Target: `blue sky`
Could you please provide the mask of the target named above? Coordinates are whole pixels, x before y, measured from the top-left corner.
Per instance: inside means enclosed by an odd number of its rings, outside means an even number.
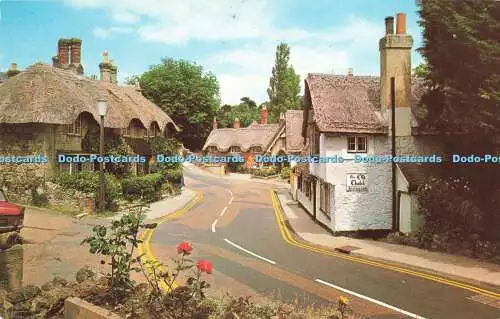
[[[378,75],[379,71],[378,41],[384,32],[384,18],[402,11],[407,14],[407,30],[414,38],[414,49],[421,47],[421,31],[417,24],[418,17],[415,0],[199,0],[48,0],[44,1],[0,0],[0,70],[6,70],[13,61],[22,69],[36,62],[51,63],[51,57],[56,54],[57,40],[61,37],[77,37],[82,39],[82,61],[87,75],[98,74],[98,65],[102,58],[102,53],[105,49],[118,66],[119,77],[121,81],[131,74],[140,74],[164,57],[182,58],[193,61],[216,74],[221,86],[222,103],[237,103],[241,97],[248,96],[260,103],[267,99],[267,87],[274,59],[276,45],[282,40],[291,46],[291,63],[303,79],[309,72],[344,74],[352,67],[355,74]],[[413,67],[421,61],[420,55],[414,51],[412,61]]]

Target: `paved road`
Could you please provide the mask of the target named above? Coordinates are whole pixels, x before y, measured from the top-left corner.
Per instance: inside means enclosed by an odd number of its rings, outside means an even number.
[[[272,186],[248,181],[237,181],[220,178],[200,172],[198,168],[186,168],[186,187],[203,192],[204,198],[196,207],[178,219],[160,225],[153,235],[151,245],[154,254],[161,261],[166,261],[175,254],[175,246],[181,241],[190,241],[195,249],[193,257],[211,259],[216,270],[210,279],[215,291],[219,293],[227,291],[233,294],[249,295],[258,294],[277,295],[286,300],[297,299],[301,302],[323,305],[334,303],[340,294],[349,297],[353,310],[371,318],[414,318],[439,319],[444,318],[463,319],[482,318],[500,319],[500,309],[469,299],[476,294],[469,291],[417,277],[318,253],[290,245],[284,241],[277,223],[270,192]]]

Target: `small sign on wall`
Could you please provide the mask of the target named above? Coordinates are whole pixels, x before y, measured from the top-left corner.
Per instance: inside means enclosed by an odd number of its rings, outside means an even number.
[[[348,173],[346,176],[346,191],[349,192],[368,192],[367,179],[367,174],[365,173]]]

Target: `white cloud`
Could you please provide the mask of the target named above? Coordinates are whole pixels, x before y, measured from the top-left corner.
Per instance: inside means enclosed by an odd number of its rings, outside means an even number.
[[[98,27],[93,29],[93,34],[98,38],[106,38],[113,34],[125,34],[130,33],[134,31],[134,29],[129,27],[116,27],[106,28]]]
[[[94,28],[94,35],[103,38],[120,33],[135,31],[143,41],[164,43],[173,46],[186,46],[195,41],[216,42],[237,40],[238,48],[204,57],[199,63],[217,75],[221,86],[222,103],[237,103],[242,96],[248,96],[260,102],[267,99],[267,87],[274,60],[277,41],[287,42],[291,48],[291,63],[303,81],[307,73],[316,72],[345,74],[350,66],[357,73],[366,73],[367,65],[375,65],[369,70],[378,70],[378,40],[384,33],[383,21],[374,22],[355,16],[350,16],[342,26],[312,30],[301,28],[283,28],[276,25],[277,2],[269,0],[214,0],[210,1],[188,0],[179,1],[157,0],[120,0],[118,6],[116,1],[104,0],[69,0],[75,8],[95,8],[107,10],[116,24],[115,28]]]

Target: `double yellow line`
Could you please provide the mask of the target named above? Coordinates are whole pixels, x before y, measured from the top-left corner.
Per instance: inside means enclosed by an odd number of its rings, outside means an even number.
[[[141,262],[145,265],[151,279],[155,280],[154,276],[153,265],[159,265],[155,270],[164,273],[166,269],[161,265],[153,254],[151,247],[151,240],[154,232],[156,228],[145,230],[140,236],[140,240],[142,241],[138,246],[138,251],[139,255],[143,255],[141,258]],[[184,206],[178,210],[166,216],[156,219],[153,221],[159,225],[170,220],[176,219],[180,217],[190,210],[198,203],[203,199],[203,192],[195,191],[196,195]],[[159,283],[160,288],[164,291],[169,292],[170,288],[168,284],[162,279]],[[173,282],[172,284],[172,288],[178,287],[177,283]]]
[[[440,277],[401,267],[383,263],[373,261],[366,259],[351,256],[312,246],[298,241],[294,239],[287,226],[284,219],[281,206],[277,197],[276,191],[271,191],[271,198],[276,217],[277,223],[283,238],[288,244],[324,255],[331,256],[376,267],[394,271],[422,278],[447,285],[463,289],[482,295],[490,297],[495,299],[500,300],[500,294],[495,292],[484,289],[474,286]]]

